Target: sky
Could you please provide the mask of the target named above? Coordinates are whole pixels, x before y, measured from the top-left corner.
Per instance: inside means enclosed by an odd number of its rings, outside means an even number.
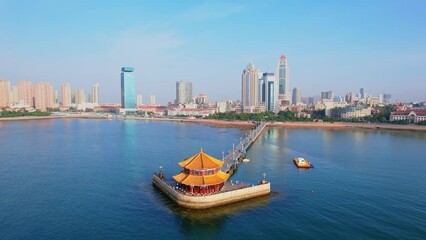
[[[136,78],[136,93],[143,95],[144,102],[149,101],[149,95],[156,95],[157,103],[164,104],[175,99],[176,81],[193,81],[194,97],[201,93],[207,94],[212,101],[241,99],[241,73],[250,61],[262,71],[274,71],[281,53],[286,55],[290,69],[290,88],[300,87],[304,97],[319,95],[321,91],[333,90],[335,96],[344,96],[348,91],[358,92],[362,86],[371,96],[390,92],[393,101],[424,101],[426,97],[426,1],[405,0],[311,1],[260,0],[229,1],[68,1],[0,0],[0,79],[10,80],[14,85],[18,80],[25,79],[34,82],[49,81],[59,90],[61,83],[70,82],[72,89],[83,88],[88,92],[92,84],[99,83],[101,103],[120,103],[120,69],[125,66],[134,67]]]

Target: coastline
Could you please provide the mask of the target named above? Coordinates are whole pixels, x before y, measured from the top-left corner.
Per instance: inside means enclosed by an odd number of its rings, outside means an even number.
[[[176,122],[211,125],[209,126],[224,128],[238,128],[249,129],[254,127],[256,125],[251,121],[226,120],[206,119],[182,119],[160,118],[142,118],[138,117],[126,118],[108,118],[101,116],[77,115],[72,115],[70,116],[56,116],[24,117],[4,118],[0,118],[0,122],[5,121],[41,120],[48,119],[65,119],[70,118],[93,119],[129,120],[161,121]],[[397,130],[418,131],[426,131],[426,126],[412,125],[403,125],[379,123],[366,123],[332,122],[270,122],[267,127],[296,128],[310,128],[333,129],[346,129],[350,128],[375,129]]]

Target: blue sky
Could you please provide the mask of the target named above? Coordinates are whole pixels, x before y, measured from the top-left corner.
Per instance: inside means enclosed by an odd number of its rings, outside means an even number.
[[[287,56],[290,68],[290,87],[301,87],[303,96],[313,96],[330,89],[341,97],[348,91],[357,92],[360,87],[365,87],[368,94],[392,93],[393,100],[410,101],[423,101],[426,97],[426,1],[263,1],[57,1],[0,1],[0,78],[15,82],[21,79],[52,82],[57,89],[62,82],[70,82],[73,89],[81,87],[88,91],[93,83],[100,82],[102,102],[120,102],[120,67],[125,66],[135,67],[137,87],[137,93],[142,93],[145,103],[151,95],[156,95],[158,102],[164,104],[175,99],[175,81],[193,81],[195,95],[205,92],[212,100],[239,99],[241,94],[241,72],[250,61],[263,71],[275,69],[278,58],[283,53]]]

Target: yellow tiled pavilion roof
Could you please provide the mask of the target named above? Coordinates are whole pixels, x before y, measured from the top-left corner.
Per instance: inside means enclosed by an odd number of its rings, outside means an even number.
[[[199,186],[206,185],[214,185],[219,184],[226,181],[230,176],[226,173],[220,171],[215,174],[211,175],[201,176],[197,176],[188,174],[182,171],[180,174],[173,176],[174,180],[182,184],[189,185]]]
[[[184,160],[178,163],[181,167],[192,170],[213,169],[219,167],[220,167],[224,164],[223,161],[221,161],[215,158],[204,153],[203,152],[200,148],[200,152],[195,155]]]

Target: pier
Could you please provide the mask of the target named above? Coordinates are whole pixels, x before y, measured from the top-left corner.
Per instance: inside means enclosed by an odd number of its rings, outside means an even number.
[[[234,172],[238,165],[244,158],[248,149],[258,137],[266,126],[266,122],[258,122],[256,127],[247,133],[245,138],[241,138],[239,144],[233,147],[225,157],[223,153],[223,162],[205,153],[200,148],[200,152],[178,163],[183,169],[179,174],[174,175],[172,179],[167,179],[162,171],[162,167],[160,165],[160,172],[153,175],[153,185],[160,190],[180,206],[188,208],[199,209],[204,209],[240,201],[270,194],[270,183],[264,178],[255,185],[238,182],[226,182]]]
[[[250,147],[256,140],[268,124],[264,121],[257,123],[256,127],[248,132],[244,138],[240,138],[240,142],[237,146],[233,145],[233,147],[225,157],[224,152],[223,151],[223,156],[224,166],[222,167],[222,171],[232,175],[237,168],[239,163],[245,158],[247,151]]]

